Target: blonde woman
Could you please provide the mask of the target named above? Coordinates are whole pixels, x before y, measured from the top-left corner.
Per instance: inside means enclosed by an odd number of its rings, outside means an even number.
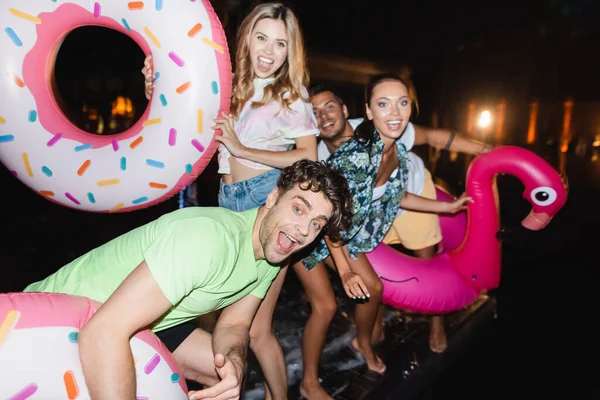
[[[309,80],[302,34],[297,18],[290,9],[278,3],[264,3],[255,7],[243,21],[238,31],[233,90],[230,112],[215,120],[213,128],[221,130],[223,134],[214,139],[220,142],[218,159],[221,178],[218,200],[220,206],[234,210],[241,211],[261,206],[275,186],[282,169],[301,159],[317,160],[317,148],[316,137],[319,133],[307,90]],[[284,357],[280,346],[272,331],[272,314],[288,268],[286,264],[273,282],[253,322],[250,345],[257,357],[265,377],[266,399],[285,399],[287,395],[287,377]],[[283,253],[286,248],[298,245],[284,235],[280,235],[279,245]],[[147,65],[144,70],[147,80],[147,87],[151,88],[151,66]]]
[[[225,118],[216,120],[215,129],[222,129],[223,135],[215,138],[222,143],[219,149],[219,171],[222,175],[219,197],[219,205],[240,211],[262,205],[270,191],[274,186],[281,169],[300,159],[316,160],[316,137],[318,131],[306,88],[308,81],[302,37],[297,20],[291,10],[278,3],[268,3],[257,6],[245,19],[240,26],[238,37],[232,101],[230,114],[225,114]]]

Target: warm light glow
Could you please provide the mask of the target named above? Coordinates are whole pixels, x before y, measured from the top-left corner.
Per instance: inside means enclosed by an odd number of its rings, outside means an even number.
[[[536,139],[537,118],[538,116],[539,104],[537,101],[533,101],[530,106],[529,123],[527,137],[527,143],[530,144],[534,143]]]
[[[101,135],[102,134],[104,133],[104,120],[101,115],[100,117],[99,115],[97,129],[96,133]]]
[[[482,128],[486,128],[490,126],[491,124],[491,113],[487,110],[485,110],[481,112],[478,122],[478,126]]]
[[[467,120],[466,133],[471,133],[473,129],[473,125],[475,114],[475,105],[474,103],[470,103],[468,107],[468,113]]]
[[[506,107],[506,102],[504,99],[499,102],[497,109],[496,122],[496,141],[497,143],[501,143],[504,135],[503,136],[504,130],[504,123]]]
[[[600,147],[600,140],[595,140],[592,144],[593,147]]]
[[[112,102],[112,106],[111,115],[117,115],[126,116],[131,118],[133,115],[133,108],[131,99],[122,96],[118,96],[115,101]]]
[[[572,98],[568,98],[564,103],[563,128],[561,134],[561,152],[565,153],[568,149],[569,143],[571,140],[571,129],[570,129],[572,117],[572,112],[574,103]]]

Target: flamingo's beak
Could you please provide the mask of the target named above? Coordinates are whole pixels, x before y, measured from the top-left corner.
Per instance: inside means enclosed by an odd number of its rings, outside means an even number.
[[[540,230],[544,228],[551,220],[553,217],[543,212],[537,213],[532,210],[526,218],[522,221],[521,225],[527,229],[532,230]]]

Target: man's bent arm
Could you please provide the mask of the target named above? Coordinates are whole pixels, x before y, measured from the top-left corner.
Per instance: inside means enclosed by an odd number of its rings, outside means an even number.
[[[190,399],[239,399],[241,395],[242,384],[246,368],[246,357],[249,340],[249,332],[252,321],[262,300],[262,299],[250,294],[223,309],[212,335],[212,340],[214,359],[214,366],[221,381],[211,387],[196,391],[192,391],[188,393]]]
[[[247,350],[249,342],[249,330],[253,319],[262,301],[262,299],[250,294],[225,308],[224,308],[217,322],[213,335],[213,352],[215,355],[219,353],[236,360],[239,360],[245,367]]]
[[[121,284],[92,317],[79,333],[79,352],[86,384],[93,400],[135,399],[136,390],[135,371],[130,346],[130,338],[138,331],[147,327],[162,316],[172,306],[159,287],[145,262],[142,262]]]

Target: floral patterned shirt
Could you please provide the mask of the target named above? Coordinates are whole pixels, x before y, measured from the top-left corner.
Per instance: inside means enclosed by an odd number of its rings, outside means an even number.
[[[400,201],[405,191],[408,178],[408,164],[406,147],[397,139],[396,143],[399,167],[396,174],[392,174],[388,180],[386,192],[380,199],[372,202],[373,192],[376,182],[376,176],[381,163],[384,144],[378,133],[374,131],[370,149],[356,139],[348,140],[327,159],[327,163],[342,171],[348,181],[350,191],[353,197],[353,215],[351,227],[341,233],[341,242],[346,244],[350,257],[355,259],[359,253],[363,253],[371,251],[380,244],[390,227],[398,212]],[[318,262],[322,261],[330,255],[329,249],[323,237],[317,243],[310,254],[301,260],[307,270],[312,269]]]

